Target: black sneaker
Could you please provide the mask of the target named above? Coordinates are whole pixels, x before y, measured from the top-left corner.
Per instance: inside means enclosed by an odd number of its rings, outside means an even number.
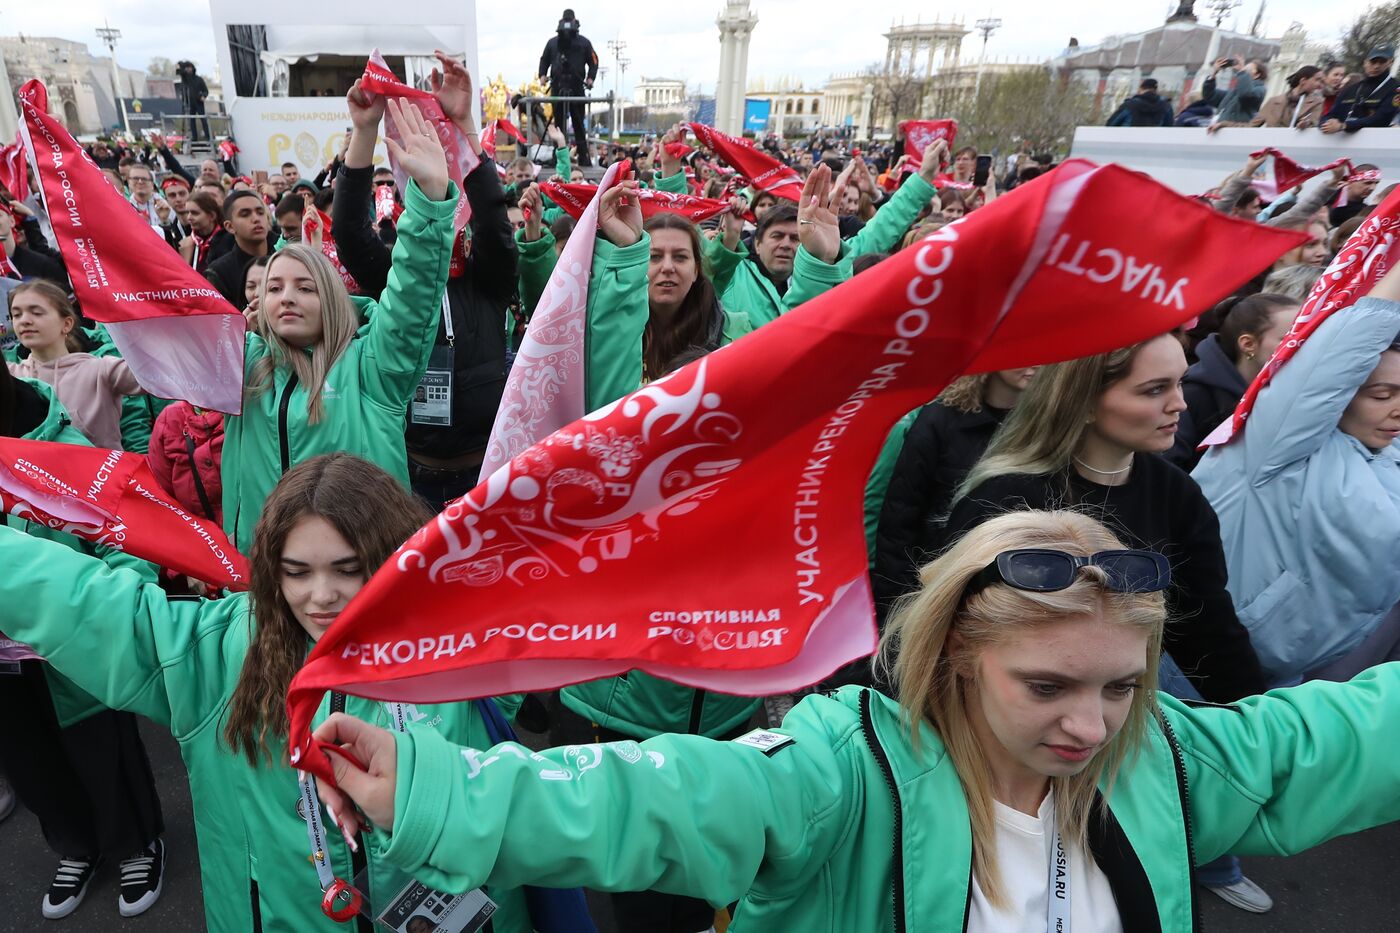
[[[157,839],[139,853],[120,862],[120,881],[119,912],[122,917],[133,917],[144,913],[158,900],[162,892],[165,851],[163,840]]]
[[[61,919],[75,911],[82,901],[98,866],[99,860],[61,858],[54,879],[42,905],[43,916],[47,919]]]

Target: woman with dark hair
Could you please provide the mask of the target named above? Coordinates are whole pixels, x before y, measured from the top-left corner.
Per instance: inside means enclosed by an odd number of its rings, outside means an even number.
[[[1186,408],[1181,414],[1173,447],[1165,455],[1169,461],[1189,472],[1200,459],[1198,444],[1232,414],[1248,386],[1263,368],[1289,329],[1301,303],[1284,295],[1260,293],[1236,301],[1226,309],[1217,333],[1209,335],[1196,346],[1197,362],[1186,371],[1182,387]]]
[[[0,769],[8,776],[20,801],[37,817],[44,839],[60,860],[41,910],[45,919],[60,919],[78,909],[103,859],[120,859],[119,913],[126,918],[144,913],[160,896],[166,853],[162,837],[164,826],[160,802],[136,720],[131,713],[108,709],[44,661],[30,659],[13,662],[14,670],[0,672]],[[0,436],[84,446],[90,443],[73,425],[53,390],[46,383],[16,377],[0,366]],[[65,557],[95,558],[153,585],[156,579],[153,566],[122,553],[15,515],[0,514],[0,526],[68,552]],[[5,597],[6,609],[31,608],[27,578],[6,561],[5,580],[15,589]],[[16,628],[0,622],[0,632],[16,638]]]
[[[251,591],[218,598],[172,601],[149,579],[48,542],[0,528],[0,631],[33,646],[58,671],[112,709],[135,711],[170,729],[181,748],[192,794],[208,929],[217,933],[334,931],[346,929],[322,914],[316,872],[308,862],[308,818],[297,806],[299,781],[286,759],[287,687],[309,650],[378,567],[430,517],[425,506],[384,470],[356,457],[336,452],[312,458],[291,469],[267,498],[251,544]],[[476,748],[491,744],[482,712],[469,703],[391,709],[384,704],[336,694],[329,697],[320,715],[342,708],[386,725],[405,716],[419,728],[439,729]],[[383,884],[377,859],[365,859],[365,848],[328,833],[322,845],[335,876],[351,879],[368,866],[372,886]],[[494,923],[518,924],[525,914],[511,892],[490,892],[502,908]]]

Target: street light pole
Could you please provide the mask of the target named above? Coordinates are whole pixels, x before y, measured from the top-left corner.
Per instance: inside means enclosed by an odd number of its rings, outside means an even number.
[[[987,44],[990,37],[1003,24],[1001,19],[992,17],[981,19],[975,22],[975,29],[982,35],[982,48],[977,70],[974,94],[975,100],[980,100],[980,91]]]
[[[116,42],[121,36],[120,30],[112,29],[104,18],[104,27],[96,30],[97,37],[106,44],[111,58],[113,75],[113,87],[115,103],[121,115],[123,127],[127,135],[131,135],[128,116],[120,95],[120,73],[115,54]]]
[[[615,39],[607,42],[609,50],[613,53],[615,61],[614,78],[614,90],[612,106],[612,130],[611,137],[613,141],[619,140],[621,120],[619,112],[620,94],[619,87],[621,78],[629,61],[622,56],[627,46],[626,41]]]

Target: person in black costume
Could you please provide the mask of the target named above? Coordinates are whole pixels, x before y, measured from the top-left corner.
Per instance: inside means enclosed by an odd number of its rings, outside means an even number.
[[[539,76],[542,81],[548,76],[552,94],[559,96],[582,96],[593,87],[599,67],[598,59],[590,41],[579,33],[580,24],[572,9],[565,9],[558,24],[556,36],[547,42],[539,63]],[[584,167],[592,166],[588,145],[585,107],[584,103],[554,104],[554,121],[567,134],[567,120],[572,120],[578,156],[577,164]]]

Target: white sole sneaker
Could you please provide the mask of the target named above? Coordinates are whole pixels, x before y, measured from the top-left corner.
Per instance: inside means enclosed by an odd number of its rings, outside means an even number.
[[[141,915],[154,905],[160,897],[163,890],[163,874],[154,891],[148,893],[134,904],[129,905],[119,898],[119,915],[125,918],[129,918]]]

